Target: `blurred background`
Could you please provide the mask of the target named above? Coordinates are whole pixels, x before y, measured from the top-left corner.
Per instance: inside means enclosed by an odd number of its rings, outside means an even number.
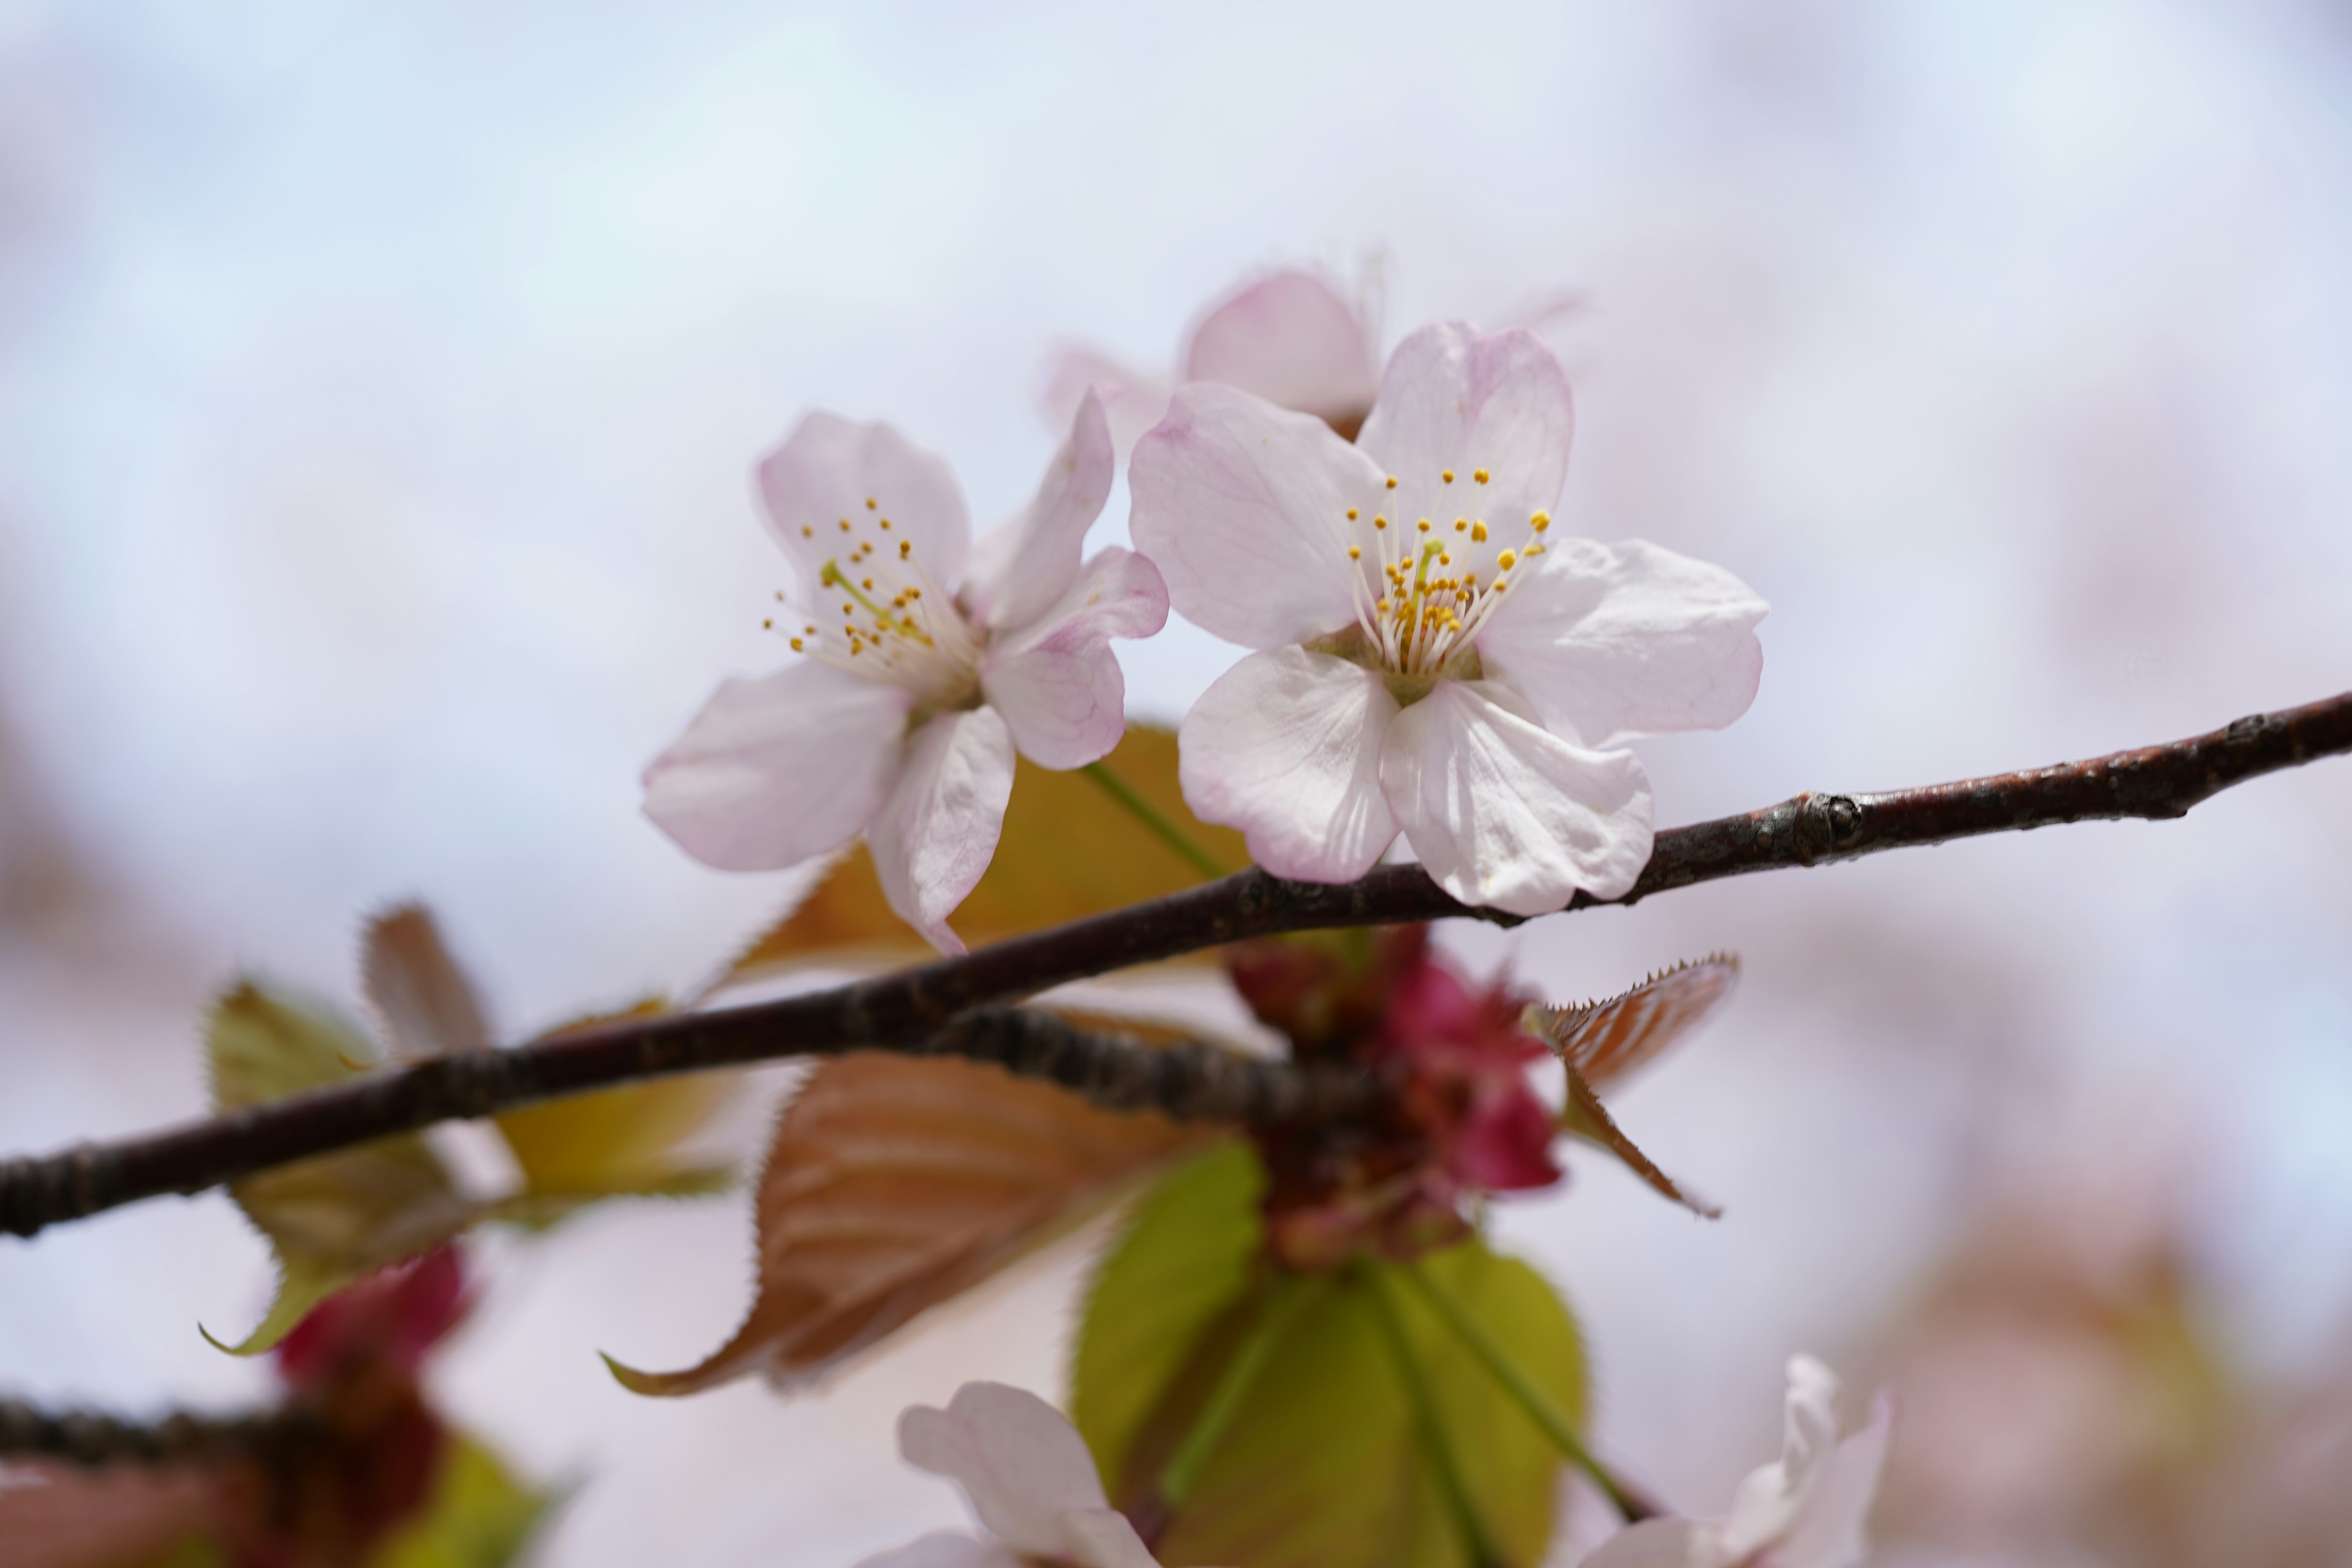
[[[1916,784],[2170,739],[2352,686],[2352,20],[2335,0],[1392,7],[443,5],[0,5],[0,1152],[41,1151],[195,1112],[197,1012],[239,964],[348,998],[359,920],[397,896],[432,901],[513,1031],[696,977],[788,899],[793,879],[722,876],[687,859],[637,815],[635,775],[725,673],[774,667],[761,605],[785,575],[750,505],[749,465],[809,406],[890,420],[952,462],[983,522],[1024,502],[1056,438],[1037,410],[1048,349],[1071,340],[1163,366],[1201,308],[1276,264],[1384,280],[1387,341],[1439,314],[1503,323],[1570,289],[1583,305],[1550,329],[1580,397],[1565,527],[1723,562],[1772,601],[1762,695],[1734,730],[1645,743],[1664,824],[1824,790]],[[1616,990],[1675,958],[1736,948],[1747,980],[1727,1016],[1621,1099],[1628,1131],[1729,1213],[1706,1226],[1587,1157],[1564,1192],[1503,1209],[1499,1234],[1563,1285],[1591,1336],[1603,1447],[1684,1510],[1709,1512],[1777,1446],[1781,1359],[1810,1348],[1904,1399],[1885,1563],[2341,1563],[2352,1389],[2352,763],[2259,780],[2172,824],[2093,825],[1686,890],[1645,905],[1460,937],[1460,952],[1567,1000]],[[841,1563],[960,1514],[951,1489],[900,1468],[888,1435],[898,1407],[985,1374],[1054,1392],[1082,1252],[1064,1250],[808,1398],[751,1386],[659,1405],[623,1394],[593,1357],[685,1365],[733,1326],[749,1266],[744,1200],[611,1208],[527,1249],[490,1247],[486,1301],[438,1371],[443,1399],[540,1478],[582,1481],[546,1553],[557,1564]],[[267,1375],[199,1339],[251,1323],[270,1286],[265,1248],[221,1197],[147,1205],[0,1248],[0,1387],[134,1410],[249,1395]],[[1125,655],[1134,710],[1172,721],[1234,652],[1179,628]]]

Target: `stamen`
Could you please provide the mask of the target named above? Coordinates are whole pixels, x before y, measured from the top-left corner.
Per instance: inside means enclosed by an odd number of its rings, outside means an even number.
[[[1551,519],[1548,511],[1538,510],[1532,515],[1529,525],[1535,532],[1541,533],[1547,531],[1550,525]]]
[[[1454,529],[1457,533],[1467,531],[1469,525],[1466,519],[1457,518],[1454,525]]]
[[[877,503],[876,498],[868,497],[864,503],[868,510],[877,510]]]
[[[1489,482],[1490,477],[1489,471],[1482,468],[1474,470],[1473,478],[1476,483],[1484,485]]]
[[[1473,521],[1471,527],[1471,536],[1474,542],[1485,542],[1488,536],[1488,530],[1483,521]]]
[[[1396,489],[1399,480],[1393,476],[1389,476],[1385,481],[1385,489],[1391,490]]]
[[[1450,484],[1454,481],[1455,476],[1454,471],[1449,468],[1442,470],[1441,477],[1444,483]]]

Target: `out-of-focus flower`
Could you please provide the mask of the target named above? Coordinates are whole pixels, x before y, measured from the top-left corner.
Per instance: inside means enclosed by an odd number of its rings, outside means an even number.
[[[1066,348],[1052,361],[1044,405],[1057,426],[1067,421],[1091,390],[1103,401],[1115,445],[1122,455],[1166,414],[1175,382],[1207,381],[1240,387],[1283,407],[1317,416],[1351,438],[1371,406],[1378,383],[1377,331],[1369,310],[1349,302],[1329,280],[1316,273],[1285,268],[1244,288],[1216,304],[1189,332],[1176,376],[1136,370],[1088,348]]]
[[[1790,1362],[1782,1460],[1750,1472],[1737,1490],[1730,1516],[1716,1522],[1663,1519],[1644,1521],[1617,1534],[1584,1560],[1584,1568],[1853,1568],[1866,1552],[1864,1527],[1884,1464],[1893,1423],[1893,1402],[1883,1394],[1874,1401],[1871,1421],[1863,1429],[1841,1439],[1837,1426],[1838,1380],[1827,1366],[1801,1354]]]
[[[1029,508],[972,544],[963,499],[947,466],[887,426],[812,414],[758,469],[769,531],[796,569],[798,589],[773,624],[803,658],[767,678],[730,679],[645,776],[646,812],[691,855],[724,869],[781,868],[824,854],[865,831],[890,908],[945,952],[963,951],[945,920],[975,886],[995,852],[1017,752],[1046,768],[1075,769],[1108,754],[1124,731],[1124,679],[1108,640],[1151,635],[1165,623],[1168,598],[1159,573],[1141,556],[1113,547],[1082,561],[1083,537],[1111,486],[1113,458],[1101,406],[1087,397]]]
[[[1397,1087],[1391,1115],[1382,1123],[1275,1128],[1261,1142],[1271,1180],[1265,1205],[1267,1247],[1287,1267],[1305,1269],[1332,1268],[1365,1249],[1399,1259],[1457,1242],[1469,1232],[1464,1204],[1475,1194],[1548,1187],[1562,1174],[1550,1152],[1558,1129],[1528,1082],[1528,1066],[1550,1052],[1520,1026],[1528,999],[1501,985],[1475,989],[1430,952],[1425,926],[1410,926],[1299,939],[1266,939],[1235,945],[1227,957],[1235,985],[1261,1020],[1288,1036],[1298,1058],[1340,1061],[1385,1074]]]
[[[1152,1568],[1158,1564],[1124,1514],[1110,1508],[1089,1451],[1070,1422],[1035,1394],[1003,1384],[976,1381],[960,1387],[948,1407],[910,1406],[899,1419],[901,1455],[917,1468],[954,1479],[962,1487],[987,1535],[946,1531],[929,1533],[904,1547],[863,1560],[860,1568]]]
[[[1632,735],[1727,725],[1748,707],[1760,675],[1762,601],[1727,572],[1635,540],[1613,545],[1551,537],[1551,513],[1564,482],[1573,419],[1568,382],[1549,350],[1524,329],[1486,336],[1462,323],[1437,323],[1410,335],[1392,356],[1359,444],[1233,386],[1197,383],[1176,392],[1167,418],[1138,444],[1131,472],[1134,539],[1160,569],[1175,608],[1212,633],[1256,649],[1210,687],[1181,724],[1182,788],[1198,816],[1242,829],[1257,861],[1280,876],[1344,881],[1368,871],[1402,832],[1437,883],[1463,901],[1529,916],[1560,908],[1580,889],[1607,899],[1630,889],[1651,853],[1651,796],[1644,769],[1619,742]]]

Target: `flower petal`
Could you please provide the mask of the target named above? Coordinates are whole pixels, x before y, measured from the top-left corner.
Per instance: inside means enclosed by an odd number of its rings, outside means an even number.
[[[1241,828],[1256,862],[1277,876],[1322,882],[1349,881],[1369,870],[1396,837],[1397,824],[1379,785],[1381,745],[1399,710],[1380,676],[1347,661],[1293,646],[1246,657],[1208,689],[1186,716],[1180,730],[1180,780],[1186,801],[1202,819]]]
[[[1564,538],[1547,550],[1538,571],[1517,579],[1475,640],[1486,673],[1517,688],[1549,728],[1601,748],[1639,734],[1724,727],[1746,712],[1759,680],[1763,652],[1753,629],[1768,612],[1767,604],[1727,571],[1639,540],[1610,544]]]
[[[1549,733],[1536,723],[1515,695],[1494,682],[1445,681],[1399,716],[1382,748],[1381,784],[1400,826],[1433,879],[1461,901],[1529,916],[1559,910],[1580,889],[1606,900],[1630,889],[1649,858],[1652,845],[1651,797],[1645,773],[1631,752],[1586,751]]]
[[[918,1468],[953,1479],[962,1486],[987,1531],[1017,1554],[1056,1556],[1067,1550],[1060,1516],[1076,1511],[1104,1510],[1108,1506],[1093,1459],[1075,1428],[1060,1413],[1032,1393],[1001,1384],[976,1382],[962,1384],[946,1409],[914,1405],[903,1413],[898,1427],[902,1458]]]
[[[1085,534],[1102,509],[1112,484],[1115,458],[1101,402],[1089,390],[1083,395],[1067,438],[1050,464],[1036,496],[1022,513],[982,536],[973,546],[962,599],[975,619],[992,628],[1018,626],[1034,620],[1058,601],[1078,578]]]
[[[1389,501],[1407,522],[1427,517],[1445,530],[1457,516],[1490,525],[1484,546],[1455,549],[1460,564],[1487,581],[1502,548],[1525,549],[1532,515],[1556,506],[1565,480],[1573,425],[1572,401],[1564,372],[1541,341],[1522,328],[1486,336],[1463,322],[1436,322],[1405,338],[1390,359],[1376,404],[1358,440],[1362,450],[1399,484]]]
[[[944,590],[959,581],[971,538],[969,521],[962,495],[948,465],[886,425],[852,422],[826,412],[807,415],[788,438],[759,465],[757,478],[769,531],[795,566],[803,595],[814,595],[824,564],[862,542],[912,542],[914,563]]]
[[[965,1532],[934,1531],[904,1546],[860,1560],[855,1568],[1024,1568],[1021,1558],[1004,1548]]]
[[[1722,1562],[1714,1550],[1711,1531],[1706,1526],[1684,1520],[1661,1518],[1642,1521],[1619,1531],[1581,1561],[1580,1568],[1722,1568]]]
[[[1173,384],[1166,376],[1141,372],[1088,348],[1070,345],[1058,350],[1050,360],[1040,405],[1055,429],[1067,428],[1086,395],[1091,390],[1101,401],[1114,448],[1122,459],[1131,451],[1138,439],[1165,416]]]
[[[1182,379],[1222,383],[1245,390],[1280,406],[1332,420],[1360,421],[1373,402],[1379,379],[1366,328],[1354,309],[1324,279],[1301,271],[1284,269],[1241,291],[1211,311],[1192,331]]]
[[[1163,574],[1174,608],[1213,635],[1260,648],[1301,642],[1354,624],[1356,565],[1347,558],[1349,508],[1372,509],[1381,478],[1371,462],[1318,418],[1281,409],[1237,389],[1202,382],[1178,389],[1166,419],[1139,442],[1130,468],[1133,539]]]
[[[1019,628],[989,650],[982,668],[982,693],[1007,722],[1019,751],[1045,767],[1061,769],[1082,766],[1105,755],[1117,744],[1124,730],[1124,675],[1107,639],[1150,636],[1164,626],[1168,611],[1167,591],[1156,569],[1140,555],[1113,546],[1088,561],[1084,574],[1032,625]]]
[[[1742,1557],[1775,1544],[1798,1526],[1821,1470],[1836,1449],[1839,1379],[1826,1364],[1809,1355],[1796,1355],[1788,1363],[1783,1453],[1780,1461],[1751,1471],[1737,1489],[1731,1512],[1720,1527],[1727,1550]]]
[[[1774,1568],[1854,1568],[1867,1554],[1866,1523],[1875,1495],[1892,1434],[1895,1404],[1884,1393],[1874,1402],[1873,1419],[1866,1427],[1837,1443],[1812,1477],[1799,1516],[1774,1553]]]
[[[804,661],[765,678],[727,679],[677,740],[643,774],[645,812],[682,847],[705,863],[726,869],[760,871],[794,865],[841,846],[872,820],[897,776],[911,697],[900,688]]]
[[[1126,1514],[1107,1508],[1069,1511],[1060,1516],[1067,1561],[1076,1568],[1160,1568],[1157,1560],[1146,1547]]]
[[[898,780],[868,830],[868,846],[889,907],[946,954],[961,954],[965,947],[945,922],[983,875],[995,852],[1014,773],[1014,750],[1009,729],[995,710],[984,707],[934,716],[909,738]]]

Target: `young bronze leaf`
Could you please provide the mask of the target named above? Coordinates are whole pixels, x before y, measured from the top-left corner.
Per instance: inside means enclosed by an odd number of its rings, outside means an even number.
[[[1611,1151],[1656,1192],[1707,1218],[1719,1217],[1721,1210],[1691,1194],[1647,1157],[1616,1124],[1600,1101],[1597,1086],[1622,1077],[1653,1058],[1709,1016],[1728,995],[1738,973],[1736,956],[1721,954],[1678,965],[1608,1001],[1564,1009],[1529,1008],[1528,1026],[1560,1055],[1567,1076],[1569,1098],[1559,1118],[1564,1131]]]
[[[1538,1006],[1529,1009],[1528,1026],[1593,1087],[1604,1087],[1652,1059],[1705,1019],[1729,994],[1738,973],[1738,958],[1730,954],[1716,954],[1698,961],[1683,963],[1607,1001],[1559,1009]]]
[[[446,948],[433,915],[420,904],[405,903],[371,920],[363,937],[362,989],[394,1056],[413,1059],[488,1047],[491,1034],[471,983]]]
[[[1046,771],[1021,758],[995,857],[980,883],[951,919],[953,928],[971,948],[1179,890],[1200,882],[1202,875],[1084,773]],[[756,941],[718,981],[714,990],[821,960],[874,952],[928,952],[928,946],[889,910],[862,842],[836,861],[814,890],[788,917]],[[1168,731],[1131,723],[1119,745],[1101,764],[1211,856],[1236,871],[1250,863],[1240,834],[1198,821],[1185,806],[1178,783],[1176,737]]]
[[[500,1205],[500,1217],[530,1225],[546,1225],[597,1199],[619,1196],[691,1196],[722,1191],[734,1178],[730,1166],[687,1162],[678,1152],[708,1125],[738,1081],[733,1074],[698,1074],[655,1080],[541,1102],[500,1114],[495,1123],[515,1156],[525,1184],[521,1193]],[[623,1019],[657,1016],[666,1009],[660,998],[652,998],[624,1013],[590,1017],[551,1032],[555,1036]]]
[[[675,1373],[647,1373],[613,1365],[624,1385],[646,1394],[684,1394],[757,1372],[784,1388],[810,1380],[1070,1228],[1173,1152],[1203,1136],[1158,1115],[1104,1112],[1053,1086],[1016,1078],[987,1064],[862,1052],[818,1064],[782,1114],[756,1196],[758,1286],[749,1316],[730,1342],[697,1367]]]
[[[461,1229],[477,1213],[422,1137],[406,1133],[261,1173],[232,1184],[231,1196],[272,1244],[281,1274],[278,1296],[261,1325],[231,1352],[252,1355],[271,1347],[318,1300],[359,1274],[411,1255]],[[206,1041],[215,1110],[229,1112],[344,1080],[376,1065],[376,1050],[363,1035],[330,1011],[269,993],[250,981],[238,984],[217,1003],[207,1024]]]

